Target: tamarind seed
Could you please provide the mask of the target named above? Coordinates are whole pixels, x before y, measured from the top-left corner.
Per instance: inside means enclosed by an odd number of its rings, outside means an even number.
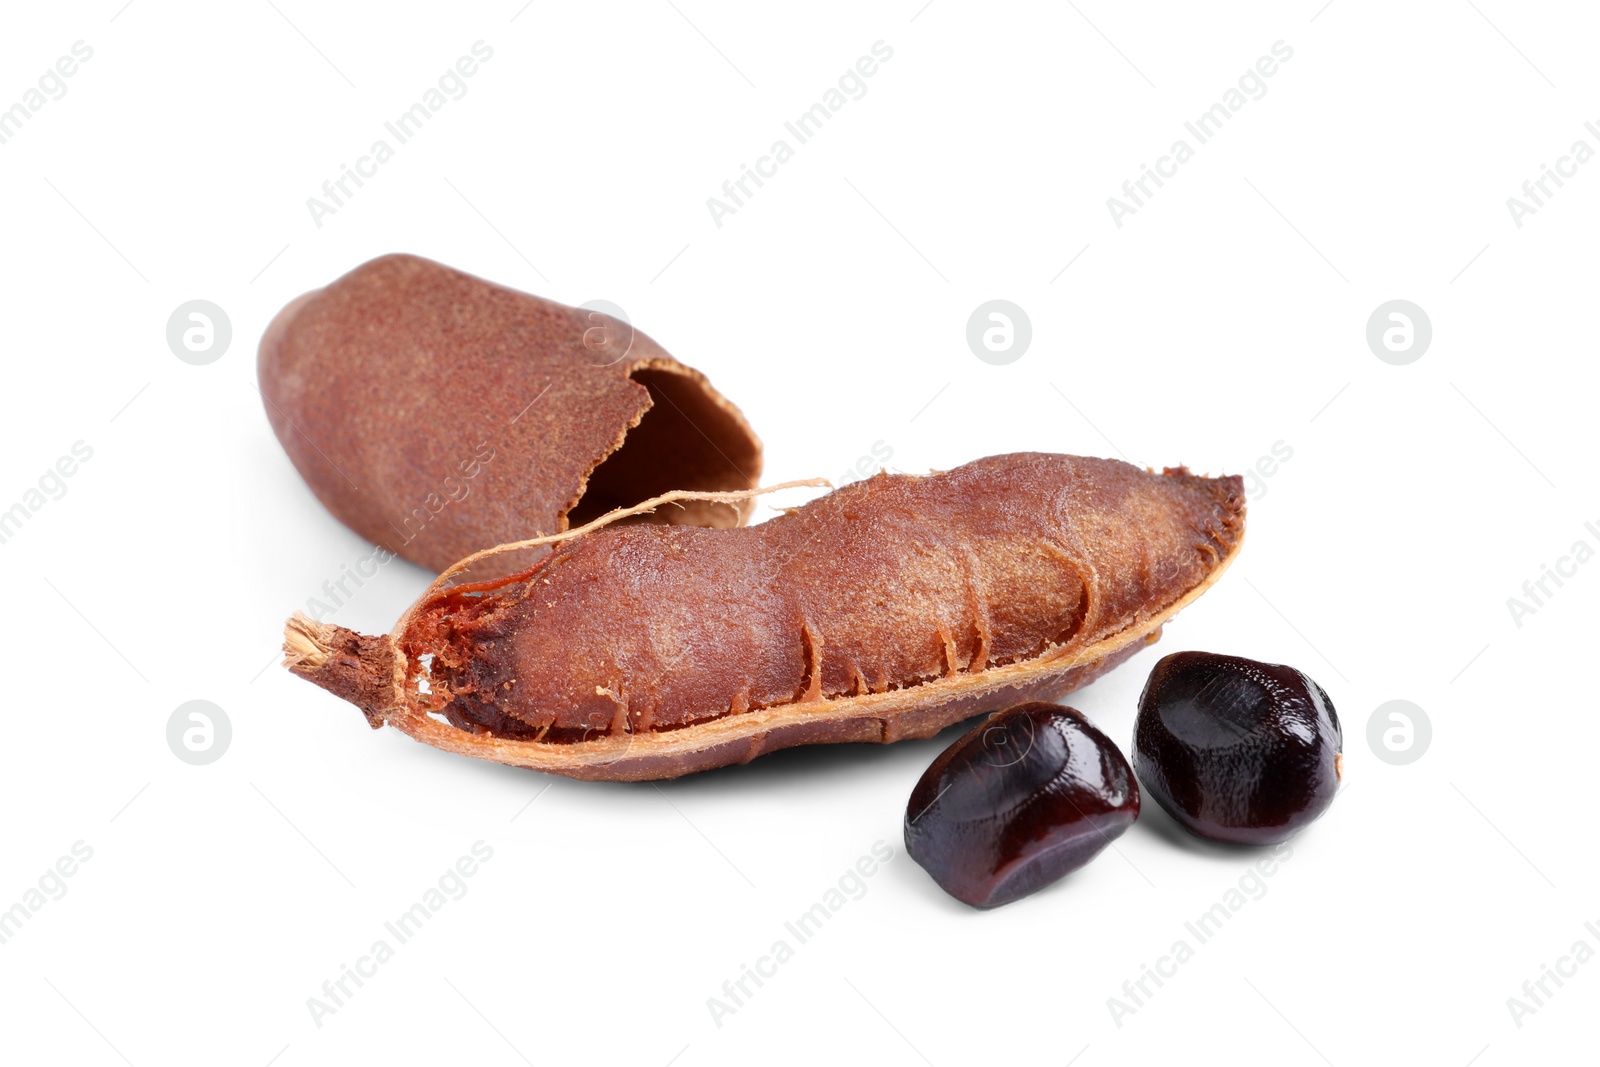
[[[1273,844],[1287,839],[1327,811],[1342,779],[1342,730],[1333,705],[1324,688],[1293,667],[1204,652],[1188,651],[1167,655],[1155,665],[1140,696],[1134,731],[1133,765],[1146,792],[1183,827],[1198,837],[1249,845]]]
[[[933,762],[912,791],[903,827],[907,852],[949,894],[975,907],[990,908],[1015,901],[1046,886],[1088,863],[1138,818],[1140,796],[1133,770],[1113,742],[1075,709],[1044,703],[1029,703],[998,712],[958,739]]]
[[[361,639],[343,628],[297,616],[286,626],[286,667],[361,708],[373,725],[388,725],[446,751],[582,778],[641,780],[676,776],[741,762],[795,745],[925,738],[974,715],[1031,700],[1053,700],[1094,679],[1158,638],[1162,625],[1217,580],[1243,544],[1245,502],[1241,478],[1203,478],[1178,467],[1155,473],[1115,460],[1024,452],[991,457],[927,476],[878,474],[748,528],[716,529],[626,523],[636,512],[698,494],[670,493],[575,530],[474,553],[447,570],[385,636]],[[448,586],[459,569],[535,547],[542,553],[532,567],[492,580]],[[753,492],[710,494],[717,502],[752,497]]]

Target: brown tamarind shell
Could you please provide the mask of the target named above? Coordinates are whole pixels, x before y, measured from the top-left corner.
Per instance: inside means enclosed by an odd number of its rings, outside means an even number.
[[[762,468],[762,445],[740,412],[697,371],[675,360],[646,335],[609,316],[520,293],[416,256],[388,254],[287,305],[267,328],[258,351],[258,378],[269,422],[297,470],[332,515],[382,549],[437,571],[481,548],[561,530],[669,490],[737,490],[755,487]],[[752,505],[703,502],[663,511],[652,521],[721,527],[742,525]],[[515,571],[544,553],[520,551],[486,560],[480,575]]]
[[[366,638],[297,615],[286,632],[287,667],[360,707],[375,726],[383,722],[444,750],[579,778],[633,780],[668,778],[738,762],[793,745],[925,738],[964,718],[1031,700],[1054,700],[1118,664],[1158,637],[1162,626],[1214,583],[1242,546],[1246,502],[1240,477],[1204,478],[1174,467],[1157,474],[1114,460],[1032,453],[996,456],[928,476],[878,474],[750,528],[716,529],[615,524],[571,533],[530,569],[491,581],[452,586],[435,583],[386,638]]]

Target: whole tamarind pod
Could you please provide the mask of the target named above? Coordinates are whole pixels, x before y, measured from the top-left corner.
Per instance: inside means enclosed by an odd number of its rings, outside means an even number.
[[[441,749],[578,778],[637,780],[680,776],[796,745],[924,738],[965,717],[1032,700],[1054,700],[1154,642],[1162,625],[1215,581],[1241,547],[1245,497],[1240,477],[1204,478],[1177,467],[1156,475],[1119,461],[1035,453],[994,456],[930,476],[878,474],[750,528],[722,529],[596,523],[544,541],[551,551],[530,569],[492,581],[446,586],[458,563],[404,614],[390,636],[369,637],[296,615],[286,629],[286,667],[362,708],[373,728],[386,723]]]
[[[760,442],[742,416],[700,373],[680,363],[624,321],[510,290],[415,256],[389,254],[285,306],[266,331],[257,354],[259,383],[269,421],[293,463],[319,500],[341,521],[377,546],[437,571],[477,550],[534,534],[551,534],[670,490],[732,491],[756,486],[762,464]],[[658,522],[737,527],[752,505],[698,500],[664,513]],[[484,560],[495,574],[521,569],[542,553],[524,552]]]

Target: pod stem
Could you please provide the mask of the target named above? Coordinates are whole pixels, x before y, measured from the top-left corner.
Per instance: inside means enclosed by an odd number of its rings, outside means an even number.
[[[374,730],[384,725],[386,712],[399,704],[403,684],[400,660],[388,635],[367,636],[339,626],[318,622],[298,612],[286,622],[284,642],[285,668],[360,708]]]

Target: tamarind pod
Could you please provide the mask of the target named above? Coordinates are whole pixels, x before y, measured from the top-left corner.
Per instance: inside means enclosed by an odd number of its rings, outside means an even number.
[[[495,580],[429,589],[386,637],[365,637],[297,615],[286,628],[286,667],[361,707],[374,727],[386,723],[441,749],[579,778],[638,780],[671,777],[742,761],[792,745],[925,737],[969,716],[1030,700],[1053,700],[1111,668],[1158,637],[1162,625],[1216,581],[1243,543],[1244,495],[1240,477],[1203,478],[1176,467],[1157,475],[1118,461],[1034,453],[997,456],[924,477],[878,474],[751,528],[723,529],[606,524],[543,540],[550,553],[524,572]]]
[[[669,490],[737,490],[755,487],[762,467],[761,444],[742,416],[699,372],[675,360],[650,338],[617,319],[510,290],[416,256],[388,255],[364,264],[324,288],[299,297],[282,310],[264,333],[258,352],[258,381],[269,421],[297,470],[333,516],[381,548],[437,571],[472,552],[535,533],[550,534]],[[661,515],[657,521],[710,526],[740,526],[752,506],[744,500],[730,503],[695,502]],[[501,573],[527,567],[538,554],[524,551],[484,561]]]

